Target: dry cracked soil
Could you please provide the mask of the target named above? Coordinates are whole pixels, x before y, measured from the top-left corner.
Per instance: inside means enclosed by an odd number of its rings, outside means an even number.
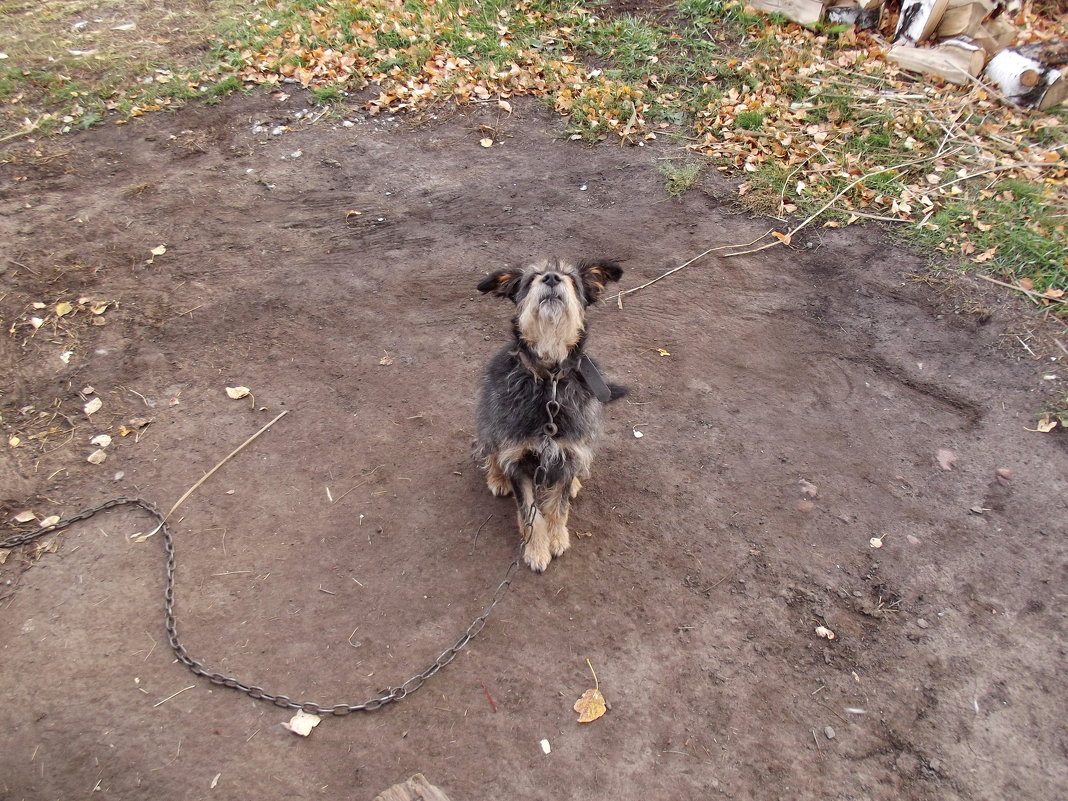
[[[970,284],[947,293],[922,256],[890,243],[877,229],[806,229],[800,243],[728,258],[719,250],[651,286],[591,310],[591,349],[631,395],[607,408],[593,473],[571,517],[576,544],[541,576],[521,569],[475,639],[417,692],[377,711],[325,719],[305,740],[282,728],[292,713],[197,677],[173,659],[163,626],[164,556],[150,517],[130,506],[106,511],[7,555],[0,592],[0,796],[11,799],[366,799],[419,771],[456,801],[483,799],[1053,799],[1066,797],[1065,523],[1068,474],[1064,435],[1031,432],[1063,354],[1030,312]],[[678,200],[666,196],[656,165],[671,149],[590,147],[563,140],[556,120],[531,104],[502,119],[478,109],[424,122],[362,117],[304,124],[298,100],[260,94],[46,141],[0,169],[3,448],[0,463],[5,532],[31,529],[12,520],[21,511],[66,517],[114,497],[142,496],[165,510],[229,452],[284,410],[289,412],[206,481],[175,512],[177,623],[186,648],[212,670],[299,700],[357,704],[427,668],[486,607],[519,547],[511,501],[491,497],[470,456],[474,391],[482,366],[508,335],[510,309],[474,289],[491,268],[548,255],[618,257],[626,269],[621,288],[634,288],[712,247],[751,242],[771,226],[733,207],[730,188],[713,177]],[[571,705],[593,684],[587,658],[611,707],[602,719],[580,726]]]

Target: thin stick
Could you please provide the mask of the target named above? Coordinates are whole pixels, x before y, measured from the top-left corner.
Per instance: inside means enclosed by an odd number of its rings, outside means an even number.
[[[1053,298],[1026,288],[998,280],[978,273],[977,277],[1000,286],[1012,289],[1025,294],[1033,298],[1064,304],[1066,301],[1060,298]]]
[[[489,691],[484,682],[480,678],[480,683],[485,692],[487,698],[491,706],[493,712],[497,713],[498,709]]]
[[[181,497],[171,508],[164,517],[162,521],[146,538],[156,534],[179,506],[197,489],[226,463],[287,414],[289,410],[284,410],[267,424],[224,458],[189,489]]]
[[[694,262],[715,251],[740,247],[747,247],[759,241],[772,233],[769,231],[746,245],[728,245],[713,247],[694,257],[686,262],[639,286],[619,292],[616,296],[618,308],[622,308],[622,302],[621,298],[626,295],[639,291],[681,270]]]
[[[188,690],[192,689],[196,687],[196,685],[191,685],[184,688],[161,700],[153,705],[153,709],[172,699],[178,695]],[[179,747],[180,750],[180,744]]]
[[[588,657],[586,660],[589,667],[593,676],[595,683],[595,689],[599,690],[599,684],[597,676],[594,670],[591,662]]]
[[[815,729],[812,729],[811,731],[814,741],[816,745],[819,757],[822,761],[823,756],[821,747]]]

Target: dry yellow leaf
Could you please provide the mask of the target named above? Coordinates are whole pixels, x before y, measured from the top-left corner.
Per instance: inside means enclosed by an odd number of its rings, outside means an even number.
[[[607,710],[607,703],[599,688],[599,681],[588,657],[586,661],[595,682],[595,687],[584,692],[574,705],[573,710],[579,713],[578,723],[589,723],[603,716]]]
[[[576,702],[574,706],[574,711],[579,713],[578,723],[584,723],[592,722],[605,714],[607,708],[605,698],[599,689],[594,688],[586,691]]]
[[[61,302],[56,304],[56,314],[61,317],[66,315],[70,313],[73,309],[73,305],[69,302]]]
[[[244,398],[250,395],[250,390],[248,387],[241,386],[237,387],[226,387],[225,390],[227,395],[232,399],[239,399]]]
[[[167,249],[165,245],[161,245],[154,248],[150,251],[153,256],[157,256],[162,255],[166,253]]]
[[[480,145],[485,148],[490,148],[493,144],[493,139],[488,137],[480,139]]]

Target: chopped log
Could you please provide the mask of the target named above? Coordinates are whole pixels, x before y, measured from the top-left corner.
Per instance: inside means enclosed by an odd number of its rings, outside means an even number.
[[[374,801],[450,801],[447,795],[438,788],[430,784],[421,773],[417,773],[403,783],[394,785],[375,797]]]
[[[985,71],[985,76],[989,82],[997,86],[1007,100],[1017,105],[1045,110],[1061,103],[1068,97],[1068,70],[1064,69],[1068,57],[1062,58],[1062,53],[1057,50],[1057,43],[1040,43],[1001,51],[992,58]],[[1046,57],[1050,61],[1044,61],[1039,57]]]
[[[1007,20],[1004,15],[999,15],[982,23],[972,38],[988,52],[991,57],[1013,43],[1019,30]]]
[[[906,45],[895,45],[887,54],[888,59],[899,64],[903,69],[935,75],[953,83],[966,84],[981,73],[986,59],[985,51],[979,46],[963,38],[940,41],[935,47],[918,48]]]
[[[779,13],[791,20],[803,25],[813,25],[822,19],[824,7],[822,0],[750,0],[751,4],[755,9],[768,13]]]
[[[826,20],[832,24],[838,24],[851,25],[861,30],[870,30],[878,28],[881,21],[882,5],[876,4],[873,8],[865,9],[855,0],[835,0],[834,4],[826,8]]]
[[[996,8],[995,3],[990,0],[949,0],[949,4],[936,29],[936,37],[945,38],[963,35],[971,37],[976,33],[982,23]]]
[[[949,0],[903,0],[897,28],[892,41],[896,42],[902,40],[911,44],[920,44],[932,36],[948,5]]]

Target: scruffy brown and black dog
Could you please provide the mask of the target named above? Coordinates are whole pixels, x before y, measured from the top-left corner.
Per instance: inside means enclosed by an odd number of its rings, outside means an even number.
[[[624,388],[604,383],[592,358],[584,350],[587,334],[585,315],[587,307],[598,299],[609,281],[618,281],[623,271],[617,263],[606,260],[569,261],[550,259],[522,268],[502,269],[484,278],[477,289],[512,300],[517,307],[513,323],[513,340],[490,361],[483,378],[478,405],[476,454],[487,473],[487,485],[496,496],[514,495],[518,509],[518,525],[525,542],[523,559],[534,571],[543,572],[553,557],[562,555],[571,544],[567,526],[570,502],[589,474],[602,404],[624,395]]]

